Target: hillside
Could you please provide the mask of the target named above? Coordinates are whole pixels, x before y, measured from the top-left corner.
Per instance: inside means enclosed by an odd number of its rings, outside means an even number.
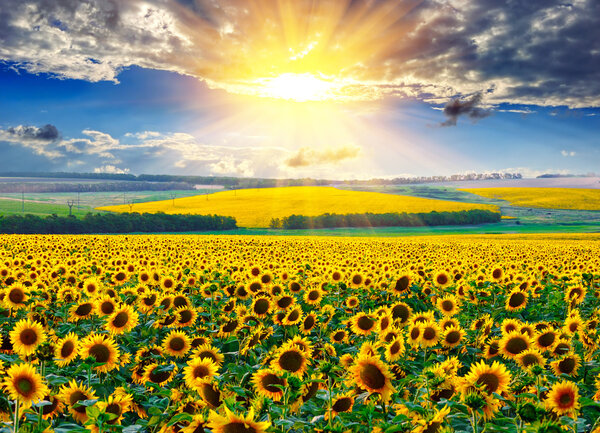
[[[436,211],[440,212],[444,211],[448,212],[475,209],[498,210],[494,205],[465,203],[371,192],[341,190],[331,187],[286,187],[278,188],[248,189],[218,192],[213,194],[136,204],[131,207],[132,212],[161,212],[175,214],[215,214],[235,217],[239,227],[268,227],[272,218],[281,218],[295,214],[315,216],[327,213],[345,214],[350,213],[386,213],[397,212],[416,213]],[[101,207],[97,209],[118,212],[130,212],[130,207],[126,205]]]
[[[553,209],[584,210],[600,210],[600,189],[560,188],[530,188],[508,187],[506,188],[482,188],[460,189],[458,190],[472,193],[477,195],[491,199],[498,199],[507,201],[514,206]]]

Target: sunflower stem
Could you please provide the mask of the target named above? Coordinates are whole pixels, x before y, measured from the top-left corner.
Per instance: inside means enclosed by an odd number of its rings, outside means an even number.
[[[14,433],[16,433],[18,432],[19,422],[19,399],[15,400],[15,404],[14,421]]]

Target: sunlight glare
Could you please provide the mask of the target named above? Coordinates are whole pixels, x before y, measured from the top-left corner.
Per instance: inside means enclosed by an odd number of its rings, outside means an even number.
[[[257,92],[259,96],[278,99],[292,100],[298,102],[330,100],[333,96],[331,92],[334,88],[334,84],[310,73],[299,74],[293,73],[285,73],[273,78],[262,81],[263,87]]]

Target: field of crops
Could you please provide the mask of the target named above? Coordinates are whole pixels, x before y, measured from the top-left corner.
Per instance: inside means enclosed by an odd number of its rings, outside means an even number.
[[[214,194],[153,202],[135,204],[132,209],[135,212],[159,212],[183,214],[214,214],[235,217],[239,227],[268,227],[272,218],[283,218],[294,214],[298,215],[315,216],[327,213],[347,214],[352,213],[377,213],[400,212],[415,213],[437,211],[457,211],[473,209],[482,209],[497,210],[497,206],[482,204],[474,204],[379,193],[342,190],[331,187],[285,187],[279,188],[245,189],[220,192]],[[130,206],[110,206],[98,209],[118,212],[130,212]]]
[[[4,236],[0,238],[0,363],[0,419],[5,431],[34,432],[210,432],[214,433],[283,432],[530,432],[599,432],[600,398],[598,335],[600,280],[600,235],[552,235],[525,237],[482,236],[381,239],[376,238],[133,236]]]
[[[508,187],[504,188],[484,188],[460,189],[458,190],[468,192],[491,199],[499,199],[508,201],[511,205],[525,207],[552,209],[593,210],[600,210],[600,189],[560,188],[531,188]]]

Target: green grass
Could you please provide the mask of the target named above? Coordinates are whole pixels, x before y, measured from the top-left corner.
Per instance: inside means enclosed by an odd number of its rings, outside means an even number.
[[[36,202],[25,202],[24,207],[24,213],[22,210],[22,205],[21,201],[13,200],[0,200],[0,215],[18,214],[17,215],[31,214],[42,217],[54,214],[61,216],[69,215],[69,207],[65,204],[38,203]],[[83,216],[90,211],[87,209],[78,211],[74,205],[72,214],[76,216]]]
[[[552,224],[525,224],[517,225],[513,221],[469,226],[447,226],[425,227],[393,227],[359,228],[322,229],[312,230],[291,230],[257,229],[240,228],[235,230],[212,232],[187,232],[178,234],[238,235],[259,236],[265,235],[276,236],[325,236],[358,237],[364,236],[383,237],[418,236],[443,235],[482,234],[514,234],[557,233],[600,233],[600,224],[566,224],[562,225]]]
[[[84,192],[79,194],[79,210],[77,210],[77,204],[73,206],[73,216],[83,216],[89,212],[98,213],[97,207],[120,204],[131,202],[137,203],[171,199],[173,194],[178,198],[202,194],[216,190],[201,190],[150,191],[114,192]],[[41,216],[56,214],[62,216],[69,214],[68,201],[72,200],[77,201],[77,193],[71,192],[67,193],[25,193],[25,213]],[[4,215],[13,214],[22,214],[21,207],[21,193],[7,193],[0,196],[8,199],[0,199],[0,214]]]

